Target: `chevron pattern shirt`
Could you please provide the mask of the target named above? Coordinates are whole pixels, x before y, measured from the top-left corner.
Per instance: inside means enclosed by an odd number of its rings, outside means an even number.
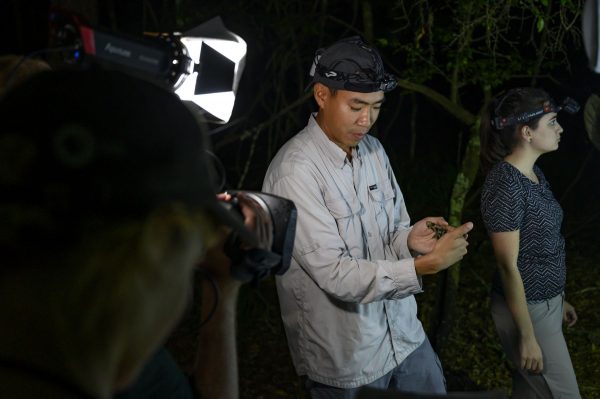
[[[541,169],[535,164],[534,169],[540,184],[532,181],[508,162],[502,161],[495,165],[486,177],[481,196],[481,210],[484,223],[488,232],[501,232],[516,231],[520,232],[517,266],[524,284],[526,299],[530,302],[537,302],[549,299],[563,292],[566,280],[565,246],[564,239],[560,231],[563,217],[563,211],[551,191],[548,183]],[[497,270],[494,279],[494,288],[497,292],[502,293],[499,274]]]

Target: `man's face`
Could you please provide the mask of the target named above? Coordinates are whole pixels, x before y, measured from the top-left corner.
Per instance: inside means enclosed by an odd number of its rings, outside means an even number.
[[[371,128],[377,119],[384,99],[383,91],[364,93],[340,90],[333,94],[330,89],[320,83],[316,83],[314,89],[314,96],[320,108],[317,117],[317,121],[329,139],[338,145],[347,153],[351,154],[351,148],[356,146],[363,138]]]

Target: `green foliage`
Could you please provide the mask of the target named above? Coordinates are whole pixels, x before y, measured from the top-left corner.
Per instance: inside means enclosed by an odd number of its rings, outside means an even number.
[[[397,0],[394,9],[394,22],[389,37],[379,39],[381,43],[385,43],[401,57],[406,78],[414,82],[424,83],[442,77],[455,92],[466,86],[497,88],[516,76],[538,75],[546,73],[564,62],[566,52],[569,46],[578,45],[580,32],[576,22],[583,4],[580,0],[565,0],[558,3],[545,0],[520,0],[498,1],[458,0],[443,2],[424,0],[413,1]]]

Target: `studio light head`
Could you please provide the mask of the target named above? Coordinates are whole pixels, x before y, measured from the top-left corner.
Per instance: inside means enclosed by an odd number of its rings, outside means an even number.
[[[62,10],[52,10],[50,17],[50,40],[58,46],[70,49],[62,53],[62,61],[67,64],[100,65],[105,68],[115,69],[171,87],[182,100],[190,102],[203,110],[211,121],[222,123],[228,122],[231,116],[240,79],[244,67],[247,48],[245,41],[237,35],[227,30],[219,16],[183,33],[147,33],[141,39],[90,27],[81,17]]]

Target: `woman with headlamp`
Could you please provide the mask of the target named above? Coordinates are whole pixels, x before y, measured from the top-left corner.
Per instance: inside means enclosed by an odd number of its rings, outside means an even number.
[[[560,232],[563,215],[562,209],[552,193],[543,172],[535,163],[540,155],[557,150],[563,130],[557,120],[557,112],[562,109],[572,112],[578,111],[577,103],[569,99],[559,107],[544,90],[531,88],[518,88],[497,97],[489,104],[481,119],[481,164],[486,177],[481,197],[481,208],[483,219],[492,243],[498,267],[494,279],[492,297],[492,315],[504,350],[516,369],[513,375],[513,398],[581,398],[562,329],[562,320],[571,326],[578,320],[575,310],[564,298],[566,272],[564,239]]]

